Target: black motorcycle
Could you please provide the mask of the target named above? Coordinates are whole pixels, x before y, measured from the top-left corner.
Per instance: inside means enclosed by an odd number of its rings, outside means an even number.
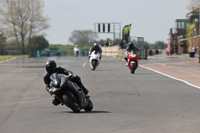
[[[87,112],[91,111],[93,108],[93,104],[89,97],[86,97],[86,96],[83,91],[76,83],[69,81],[69,76],[67,77],[64,76],[66,75],[55,73],[53,73],[50,77],[51,81],[50,86],[50,93],[55,95],[56,98],[60,101],[62,105],[65,105],[70,108],[73,112],[78,113],[83,109]],[[63,89],[61,86],[66,82],[70,83],[70,86],[74,85],[73,86],[75,87],[67,87]]]

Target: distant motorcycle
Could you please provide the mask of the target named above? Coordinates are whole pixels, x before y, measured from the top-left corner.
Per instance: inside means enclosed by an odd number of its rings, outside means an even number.
[[[93,51],[91,54],[90,59],[89,57],[89,61],[91,69],[91,70],[95,70],[98,65],[99,65],[100,61],[100,53],[96,51]]]
[[[65,105],[70,108],[73,112],[78,113],[83,109],[88,112],[89,110],[90,112],[93,108],[93,104],[89,97],[88,96],[87,98],[82,89],[80,89],[78,85],[72,82],[69,82],[77,89],[66,88],[61,90],[60,87],[67,79],[68,81],[68,77],[66,77],[62,74],[54,73],[50,76],[51,81],[50,86],[50,93],[55,95],[57,99],[61,102],[62,105]]]
[[[73,50],[74,50],[74,53],[76,57],[78,57],[80,49],[78,45],[76,45]]]
[[[134,74],[136,69],[137,69],[138,65],[138,53],[134,51],[132,51],[127,54],[129,54],[128,59],[127,61],[128,65],[129,68],[131,73]]]

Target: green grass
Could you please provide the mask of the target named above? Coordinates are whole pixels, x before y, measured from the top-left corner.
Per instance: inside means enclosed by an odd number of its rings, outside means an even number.
[[[116,55],[115,57],[119,59],[124,59],[124,56]]]
[[[29,57],[26,55],[0,55],[0,61],[6,61],[4,60],[10,59],[16,57]]]

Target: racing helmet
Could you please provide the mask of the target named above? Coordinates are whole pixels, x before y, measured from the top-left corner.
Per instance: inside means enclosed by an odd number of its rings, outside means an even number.
[[[46,71],[50,74],[54,73],[57,67],[56,62],[53,60],[48,60],[50,61],[46,62]]]
[[[97,46],[97,43],[94,43],[94,46]]]
[[[131,42],[129,42],[129,46],[133,47],[135,45]]]

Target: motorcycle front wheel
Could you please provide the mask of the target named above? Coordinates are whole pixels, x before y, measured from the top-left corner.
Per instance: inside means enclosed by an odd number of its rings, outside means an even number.
[[[132,64],[130,64],[131,73],[134,74],[135,72],[135,64],[130,63]]]
[[[92,60],[92,62],[91,62],[93,67],[92,70],[95,70],[97,66],[97,60]]]
[[[67,92],[64,96],[63,94],[63,98],[62,96],[64,102],[66,105],[67,106],[72,109],[73,112],[78,113],[80,112],[81,108],[79,107],[78,100],[73,93],[69,92]]]

